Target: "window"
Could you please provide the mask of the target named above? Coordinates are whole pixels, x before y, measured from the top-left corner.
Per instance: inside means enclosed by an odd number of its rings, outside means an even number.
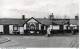
[[[35,25],[33,24],[31,24],[30,27],[31,30],[34,30],[35,29]]]
[[[17,31],[18,29],[18,25],[14,25],[13,30]]]

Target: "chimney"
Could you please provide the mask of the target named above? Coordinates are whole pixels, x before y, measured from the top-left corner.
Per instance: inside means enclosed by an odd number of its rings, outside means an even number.
[[[49,14],[49,18],[50,20],[54,19],[54,17],[53,12],[50,16]]]
[[[78,20],[80,18],[77,16],[75,16],[75,19]]]
[[[25,15],[22,15],[22,20],[25,20]]]

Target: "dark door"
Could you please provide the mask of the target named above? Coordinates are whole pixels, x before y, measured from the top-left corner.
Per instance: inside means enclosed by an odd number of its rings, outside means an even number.
[[[60,30],[63,31],[63,25],[60,25]]]
[[[9,34],[9,25],[4,25],[4,34]]]
[[[44,30],[44,25],[42,25],[41,28],[41,30]]]

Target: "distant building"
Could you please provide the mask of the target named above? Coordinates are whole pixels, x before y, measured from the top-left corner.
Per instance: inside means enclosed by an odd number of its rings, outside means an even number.
[[[12,34],[16,35],[14,34],[21,35],[29,35],[33,34],[36,35],[34,34],[41,35],[47,34],[47,28],[50,27],[51,27],[53,32],[56,31],[57,31],[61,32],[70,30],[69,26],[70,27],[69,25],[72,24],[77,25],[79,28],[79,21],[74,19],[75,20],[71,19],[72,20],[68,19],[54,19],[53,13],[51,16],[50,14],[50,19],[46,18],[32,18],[34,17],[29,18],[25,18],[25,15],[22,15],[22,19],[4,19],[6,18],[0,19],[0,34],[8,34],[6,35],[10,34],[14,35]],[[53,18],[52,19],[52,17],[53,17]]]

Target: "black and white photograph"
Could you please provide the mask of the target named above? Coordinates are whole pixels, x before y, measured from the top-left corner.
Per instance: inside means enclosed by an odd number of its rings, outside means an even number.
[[[0,48],[21,48],[19,47],[24,48],[79,48],[79,9],[78,0],[0,0]]]

